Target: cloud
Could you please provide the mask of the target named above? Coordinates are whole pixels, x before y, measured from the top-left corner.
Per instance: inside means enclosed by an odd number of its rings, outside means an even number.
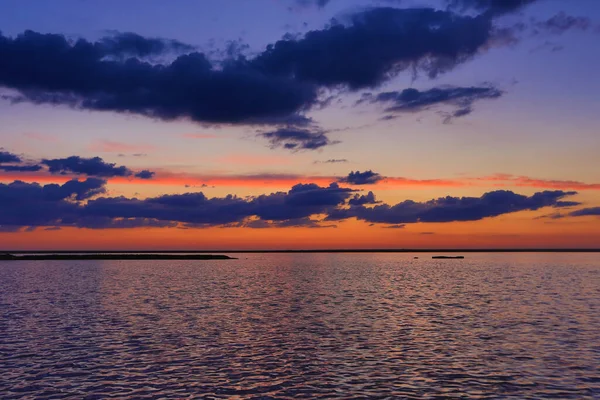
[[[101,39],[97,44],[102,54],[123,57],[125,56],[144,57],[160,55],[167,53],[184,53],[193,51],[196,47],[175,40],[158,38],[147,38],[132,32],[115,32],[112,36],[108,36]]]
[[[61,104],[76,108],[137,114],[164,120],[183,118],[198,122],[238,124],[242,123],[279,124],[302,120],[302,113],[318,104],[319,88],[343,86],[353,89],[377,86],[404,70],[421,70],[433,77],[470,59],[486,46],[493,34],[491,20],[483,16],[466,16],[429,8],[401,9],[382,7],[355,12],[343,22],[333,21],[324,29],[311,31],[301,37],[293,38],[289,35],[271,45],[251,60],[242,56],[219,63],[213,62],[204,54],[196,52],[180,55],[170,63],[153,63],[143,60],[144,56],[182,47],[174,42],[142,37],[132,33],[118,34],[92,42],[82,39],[71,41],[59,34],[44,34],[28,31],[15,37],[0,36],[0,56],[4,61],[0,67],[0,85],[17,90],[19,94],[11,98],[13,102],[23,102]]]
[[[102,158],[98,157],[89,158],[85,158],[77,156],[70,156],[70,157],[58,159],[43,159],[41,164],[48,166],[49,172],[55,174],[84,174],[89,176],[106,177],[115,177],[119,176],[123,177],[132,175],[132,171],[124,166],[119,166],[117,167],[115,163],[110,163],[104,162]]]
[[[151,179],[155,176],[155,172],[154,172],[147,170],[143,170],[133,175],[136,177],[142,179]]]
[[[315,6],[319,8],[322,8],[326,6],[331,0],[294,0],[294,1],[298,6],[302,7],[306,7]]]
[[[86,158],[78,156],[71,156],[66,158],[48,159],[43,159],[40,164],[47,165],[49,173],[66,175],[71,174],[83,174],[88,176],[92,176],[105,178],[124,177],[128,177],[133,176],[142,179],[152,179],[156,173],[146,170],[135,173],[130,169],[124,166],[118,166],[114,163],[105,162],[102,158],[98,157]]]
[[[7,172],[34,172],[39,171],[43,168],[42,167],[41,165],[0,165],[0,170]]]
[[[48,103],[55,105],[66,105],[74,108],[135,114],[166,120],[183,118],[198,122],[225,123],[268,123],[272,119],[288,118],[309,107],[318,100],[316,88],[312,85],[281,77],[267,75],[241,61],[230,61],[220,66],[215,65],[203,54],[195,52],[178,56],[172,63],[153,64],[134,57],[128,57],[123,51],[144,54],[154,51],[143,48],[120,39],[116,45],[107,45],[113,38],[92,42],[82,39],[71,41],[59,34],[40,34],[30,30],[13,38],[0,35],[0,86],[17,90],[19,94],[10,98],[14,102]],[[123,57],[110,59],[116,53]]]
[[[334,21],[327,29],[310,31],[302,38],[285,38],[267,47],[265,51],[252,60],[252,64],[268,75],[292,78],[298,81],[309,82],[328,87],[345,86],[354,89],[377,86],[405,69],[416,69],[426,72],[431,78],[449,70],[473,57],[492,38],[492,24],[489,18],[482,16],[461,16],[451,12],[424,8],[401,9],[382,7],[368,9],[351,15],[345,23]]]
[[[89,178],[84,181],[71,180],[62,185],[50,184],[43,186],[36,183],[28,183],[17,181],[10,184],[0,184],[0,226],[22,227],[27,226],[58,226],[66,224],[78,218],[80,206],[75,202],[89,199],[105,192],[105,181],[97,178]]]
[[[288,127],[286,128],[280,128],[276,130],[262,133],[258,135],[270,140],[269,141],[272,147],[281,147],[290,150],[315,150],[325,146],[335,144],[340,142],[330,140],[324,131],[316,129],[311,130],[299,128]]]
[[[327,159],[329,160],[321,161],[314,161],[313,164],[329,163],[333,164],[340,163],[346,163],[350,162],[346,159]]]
[[[493,87],[439,87],[423,91],[411,88],[400,91],[383,92],[372,98],[370,102],[377,103],[389,103],[393,104],[384,110],[389,113],[397,113],[416,112],[426,110],[439,105],[449,105],[457,109],[450,114],[450,118],[458,118],[472,113],[472,106],[474,102],[484,99],[495,99],[502,95],[501,91]]]
[[[568,15],[564,12],[560,12],[552,17],[545,21],[535,23],[535,27],[543,31],[559,35],[574,29],[583,31],[587,31],[591,27],[592,23],[590,19],[586,17],[576,17]]]
[[[347,183],[355,185],[361,185],[374,184],[384,179],[384,177],[379,174],[369,170],[363,172],[357,171],[356,172],[352,171],[345,177],[339,179],[339,182]]]
[[[526,6],[534,3],[538,0],[447,0],[450,9],[453,9],[461,11],[472,9],[490,16],[496,16],[510,13],[518,11]]]
[[[40,170],[43,168],[39,165],[24,165],[22,157],[7,151],[0,151],[0,171],[11,172],[35,172]]]
[[[600,216],[600,207],[593,207],[591,208],[585,208],[578,210],[569,213],[570,216],[578,217],[583,216]]]
[[[18,163],[22,161],[21,157],[15,154],[5,151],[0,151],[0,163]]]
[[[417,202],[409,200],[393,205],[383,204],[368,208],[364,206],[353,206],[347,209],[338,209],[327,217],[328,220],[338,220],[350,218],[356,218],[367,222],[376,223],[401,224],[405,223],[430,222],[474,221],[509,213],[527,210],[535,210],[545,207],[568,207],[579,203],[560,200],[566,197],[576,194],[576,192],[552,191],[538,192],[531,196],[520,195],[513,192],[500,190],[486,193],[480,197],[444,197],[424,202]]]
[[[353,205],[357,206],[369,204],[376,204],[381,202],[377,201],[376,201],[374,193],[370,191],[367,195],[358,195],[358,194],[351,198],[348,202],[349,205]]]
[[[234,195],[209,198],[201,192],[165,195],[143,199],[120,197],[104,197],[106,181],[98,178],[89,178],[83,181],[71,180],[62,185],[54,184],[42,185],[17,181],[10,184],[0,184],[0,225],[4,231],[40,227],[73,227],[97,229],[148,227],[204,227],[211,226],[234,227],[326,227],[322,222],[356,218],[367,222],[397,225],[419,222],[473,221],[524,210],[536,210],[543,207],[562,208],[580,204],[562,199],[576,192],[551,191],[539,192],[531,196],[520,195],[509,191],[488,192],[479,198],[467,197],[445,197],[422,203],[408,200],[395,205],[377,204],[373,193],[357,197],[355,190],[339,187],[335,182],[326,187],[315,184],[297,184],[287,191],[242,198]]]

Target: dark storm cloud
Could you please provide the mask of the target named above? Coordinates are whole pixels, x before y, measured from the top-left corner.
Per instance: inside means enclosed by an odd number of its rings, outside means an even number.
[[[269,141],[272,147],[280,147],[291,150],[315,150],[328,145],[339,143],[329,139],[324,131],[317,129],[309,129],[289,127],[285,127],[272,131],[262,133],[258,135],[270,140]]]
[[[407,68],[418,68],[432,77],[449,70],[471,58],[490,40],[492,33],[492,24],[489,18],[481,16],[461,16],[450,12],[426,8],[416,9],[371,8],[351,15],[347,24],[333,22],[327,29],[310,31],[300,39],[283,39],[270,46],[251,63],[269,75],[292,77],[297,80],[311,82],[324,86],[346,86],[352,89],[377,86]]]
[[[174,40],[158,38],[147,38],[132,32],[115,32],[112,36],[108,36],[100,39],[97,45],[104,55],[121,56],[129,56],[146,57],[155,55],[159,55],[167,53],[181,53],[190,52],[194,50],[193,46]]]
[[[405,89],[401,91],[383,92],[372,98],[371,102],[382,103],[389,103],[393,104],[384,111],[391,113],[418,112],[436,106],[445,105],[449,105],[457,109],[449,115],[456,118],[470,114],[472,110],[473,103],[483,99],[495,99],[502,95],[501,91],[493,87],[441,87],[422,91],[413,88]]]
[[[347,183],[355,185],[359,185],[374,184],[384,179],[384,177],[379,174],[369,170],[363,172],[357,171],[352,171],[345,177],[339,179],[339,182]]]
[[[0,151],[0,163],[18,163],[22,161],[21,157],[15,154],[5,151]]]
[[[579,203],[560,201],[564,197],[576,194],[576,192],[552,191],[539,192],[529,197],[512,192],[499,190],[487,193],[480,197],[445,197],[423,202],[417,202],[409,200],[394,205],[382,204],[369,208],[362,206],[356,206],[345,209],[339,209],[329,215],[328,220],[337,220],[354,217],[367,222],[395,224],[425,222],[475,221],[504,214],[527,210],[535,210],[545,207],[566,207]]]

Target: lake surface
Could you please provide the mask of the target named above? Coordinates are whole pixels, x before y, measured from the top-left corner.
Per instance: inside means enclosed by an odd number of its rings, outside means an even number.
[[[430,254],[238,254],[239,260],[217,261],[34,261],[0,262],[0,399],[110,398],[457,398],[572,399],[600,398],[600,254],[510,254],[467,254],[465,260],[432,260]]]

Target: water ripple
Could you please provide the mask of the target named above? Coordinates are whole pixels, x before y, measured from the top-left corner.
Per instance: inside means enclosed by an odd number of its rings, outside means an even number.
[[[505,399],[544,398],[571,399],[600,398],[600,267],[593,255],[475,254],[464,260],[413,260],[410,254],[303,254],[299,255],[244,255],[236,261],[89,261],[0,263],[0,395],[1,399],[212,398],[384,398],[429,399],[444,398]]]

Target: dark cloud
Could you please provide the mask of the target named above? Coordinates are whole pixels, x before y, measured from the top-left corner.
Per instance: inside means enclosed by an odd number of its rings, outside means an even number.
[[[374,193],[370,191],[367,195],[358,195],[358,194],[352,197],[348,202],[349,205],[359,206],[362,205],[371,204],[375,204],[380,203],[380,202],[376,200]]]
[[[81,174],[85,175],[105,178],[120,177],[128,177],[133,176],[142,179],[152,179],[156,173],[148,170],[143,170],[135,173],[130,169],[124,166],[118,166],[114,163],[105,162],[101,157],[86,158],[78,156],[71,156],[66,158],[50,159],[43,159],[40,163],[48,167],[48,171],[53,174]]]
[[[347,183],[355,185],[359,185],[374,184],[384,179],[384,177],[379,174],[369,170],[363,172],[357,171],[352,171],[345,177],[339,179],[339,182]]]
[[[545,21],[535,23],[535,27],[541,30],[554,34],[562,34],[567,31],[574,29],[584,31],[588,30],[591,27],[592,23],[590,19],[586,17],[576,17],[568,15],[564,12],[561,12]]]
[[[585,208],[571,212],[571,213],[568,214],[571,216],[577,217],[582,216],[600,216],[600,207],[593,207],[591,208]]]
[[[52,184],[42,186],[36,183],[14,182],[10,184],[0,184],[0,228],[4,231],[14,231],[22,228],[33,229],[37,227],[75,227],[97,229],[147,227],[204,227],[209,226],[236,227],[328,227],[322,222],[355,218],[368,222],[395,225],[420,222],[472,221],[524,210],[536,210],[543,207],[568,207],[579,203],[561,200],[576,192],[550,191],[540,192],[528,197],[507,191],[489,192],[478,198],[464,198],[447,197],[421,203],[408,200],[393,206],[385,204],[373,205],[377,203],[373,194],[358,196],[353,189],[339,187],[335,182],[325,188],[315,184],[297,184],[288,191],[243,198],[231,195],[219,198],[208,198],[202,192],[167,195],[143,199],[120,197],[98,197],[106,192],[106,180],[90,177],[86,181],[71,180],[62,185]],[[589,209],[580,215],[596,215],[599,210]]]
[[[471,58],[492,38],[492,24],[489,18],[481,16],[460,16],[448,11],[441,11],[428,8],[400,9],[382,7],[370,9],[353,14],[345,24],[333,21],[331,26],[322,30],[309,31],[303,38],[283,39],[270,46],[251,63],[267,74],[286,77],[330,87],[342,85],[354,89],[377,86],[400,72],[410,68],[422,70],[432,77],[449,70]]]
[[[447,0],[450,8],[455,10],[464,11],[472,9],[487,15],[496,16],[511,13],[518,11],[526,6],[534,3],[539,0]]]
[[[395,224],[397,225],[392,225],[384,226],[384,228],[391,229],[401,229],[405,228],[406,225],[404,224]]]
[[[0,184],[0,226],[22,227],[27,226],[57,226],[68,224],[79,217],[80,206],[75,202],[89,199],[105,192],[104,186],[106,182],[100,179],[89,178],[84,181],[71,180],[62,185],[50,184],[43,186],[36,183],[28,183],[17,181],[10,184]]]
[[[23,161],[22,157],[7,151],[0,151],[0,171],[11,172],[33,172],[41,170],[43,166],[37,165],[29,165],[23,164],[22,165]]]
[[[242,61],[230,61],[219,67],[210,62],[204,54],[192,53],[179,56],[171,64],[152,64],[135,57],[125,57],[121,59],[109,59],[114,52],[136,49],[136,45],[120,40],[108,51],[107,41],[114,41],[114,37],[96,42],[90,42],[82,39],[72,42],[61,35],[26,32],[13,38],[0,35],[0,86],[17,90],[20,94],[11,98],[12,102],[23,102],[61,104],[76,108],[138,114],[165,120],[184,118],[199,122],[224,123],[241,123],[256,120],[262,123],[268,123],[270,119],[288,118],[309,107],[318,100],[315,86],[285,78],[266,75]]]
[[[326,6],[331,0],[294,0],[294,1],[298,6],[302,7],[306,7],[315,6],[319,8],[322,8]]]
[[[423,202],[417,202],[409,200],[394,205],[382,204],[369,208],[362,206],[353,206],[347,209],[338,209],[328,216],[328,220],[337,220],[355,217],[366,222],[396,224],[423,222],[473,221],[519,211],[539,209],[543,207],[567,207],[578,203],[560,201],[564,197],[576,194],[576,192],[552,191],[539,192],[529,197],[512,192],[501,190],[487,193],[478,198],[472,197],[445,197]]]
[[[100,198],[89,201],[82,211],[82,215],[88,217],[112,219],[116,218],[172,221],[195,227],[243,224],[248,217],[257,217],[261,220],[275,222],[280,226],[285,225],[284,221],[306,218],[312,215],[325,214],[329,210],[343,204],[353,191],[333,185],[324,188],[314,184],[295,185],[289,192],[281,192],[244,199],[231,195],[221,198],[208,198],[202,193],[189,193],[177,195],[168,195],[142,200],[121,197],[115,198]]]
[[[305,111],[323,106],[323,98],[330,88],[358,89],[378,86],[403,71],[424,72],[431,77],[450,70],[488,48],[496,35],[490,15],[460,15],[451,11],[428,8],[401,9],[384,7],[376,7],[357,12],[340,21],[333,20],[325,29],[311,31],[302,36],[286,35],[253,58],[248,58],[237,51],[220,61],[211,61],[207,55],[197,52],[179,55],[172,61],[153,62],[150,58],[167,54],[190,51],[191,47],[180,42],[154,38],[146,38],[133,33],[117,33],[94,42],[82,39],[72,41],[59,34],[44,34],[28,31],[15,37],[0,36],[0,87],[12,89],[17,93],[2,96],[14,103],[27,102],[38,104],[66,105],[72,108],[134,114],[164,120],[187,119],[200,123],[253,124],[274,126],[276,130],[263,134],[274,147],[281,146],[292,149],[315,149],[332,144],[323,131],[311,127],[312,120],[304,116]],[[488,3],[464,0],[454,6],[482,8]],[[326,0],[296,0],[324,7]],[[471,109],[464,108],[454,112],[456,116],[467,114]],[[491,2],[489,6],[496,9],[501,2]]]
[[[155,172],[154,172],[147,170],[143,170],[133,175],[136,177],[142,179],[151,179],[155,176]]]
[[[84,174],[89,176],[106,177],[124,177],[131,176],[133,172],[125,166],[118,166],[114,163],[106,163],[101,157],[86,158],[75,156],[70,156],[70,157],[59,159],[43,159],[41,163],[47,166],[50,173],[57,174]]]
[[[328,187],[321,187],[315,184],[297,184],[287,193],[281,192],[268,195],[262,195],[255,198],[251,202],[253,210],[253,214],[264,220],[282,221],[283,220],[303,218],[319,214],[324,214],[338,206],[343,205],[353,192],[353,190],[346,188],[340,188],[337,184],[333,183]]]
[[[158,38],[147,38],[132,32],[116,32],[111,36],[102,38],[97,44],[102,54],[121,57],[125,56],[144,57],[160,55],[167,53],[181,53],[190,52],[195,49],[193,46],[174,40]]]
[[[5,151],[0,151],[0,163],[18,163],[22,161],[21,157],[15,154]]]
[[[0,170],[7,172],[34,172],[38,171],[42,169],[42,165],[0,165]]]
[[[371,102],[382,103],[389,103],[393,104],[384,111],[391,113],[418,112],[437,106],[444,105],[449,105],[457,109],[451,113],[447,115],[451,118],[458,118],[472,113],[472,106],[474,102],[484,99],[495,99],[502,95],[501,91],[493,87],[442,87],[421,91],[411,88],[400,91],[384,92],[372,97]]]
[[[269,141],[272,147],[280,147],[291,150],[315,150],[325,146],[338,143],[337,141],[332,141],[329,139],[324,131],[316,129],[308,129],[289,127],[285,128],[280,128],[276,130],[262,133],[258,135],[270,140]]]

